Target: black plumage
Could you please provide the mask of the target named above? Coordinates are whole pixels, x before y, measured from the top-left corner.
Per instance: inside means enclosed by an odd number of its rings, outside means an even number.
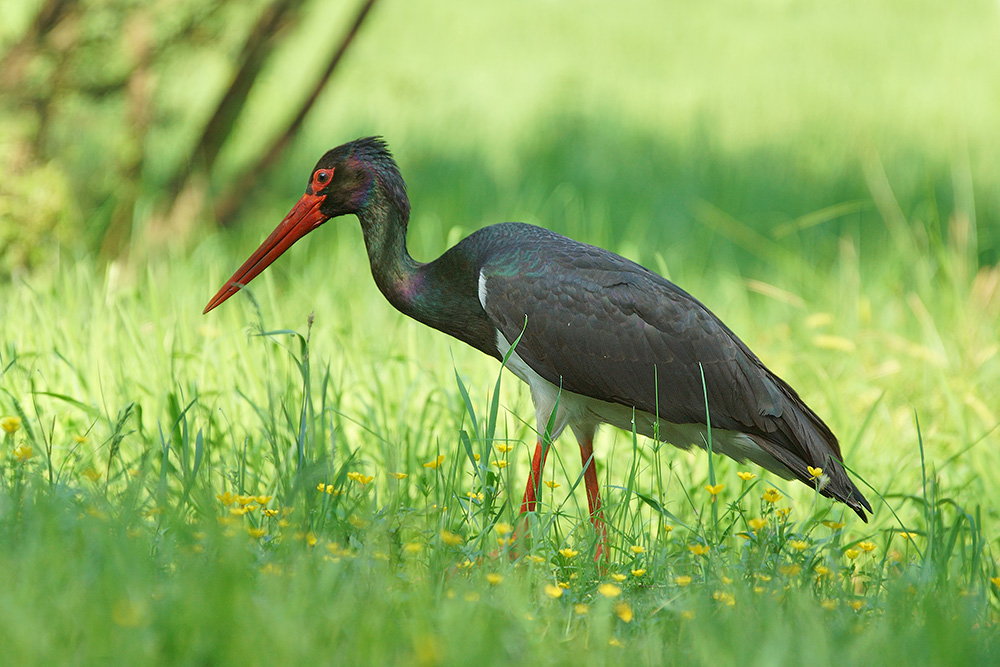
[[[688,433],[706,425],[706,392],[713,433],[719,428],[741,446],[722,451],[737,458],[748,457],[780,475],[816,486],[808,467],[823,468],[822,494],[845,503],[864,520],[871,506],[843,469],[838,439],[790,386],[773,374],[743,342],[698,300],[662,277],[618,255],[532,225],[507,222],[480,229],[430,263],[415,262],[406,250],[405,239],[410,209],[403,180],[385,144],[378,138],[364,138],[339,147],[324,155],[314,169],[305,195],[281,224],[206,306],[210,311],[252,279],[298,239],[333,217],[355,213],[361,224],[374,280],[387,299],[400,311],[500,359],[500,341],[508,346],[519,338],[515,354],[540,381],[580,398],[580,410],[570,424],[579,438],[587,471],[587,490],[595,525],[602,529],[597,481],[587,459],[596,422],[611,421],[600,406],[614,406],[643,413]],[[522,510],[532,509],[545,455],[539,442]],[[531,392],[540,410],[536,385]],[[701,442],[672,442],[683,447]]]

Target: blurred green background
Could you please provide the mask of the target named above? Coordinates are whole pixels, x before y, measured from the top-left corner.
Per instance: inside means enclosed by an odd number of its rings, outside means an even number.
[[[870,663],[890,645],[906,664],[996,664],[1000,587],[1000,228],[1000,9],[999,2],[731,0],[692,2],[305,0],[0,0],[0,416],[20,425],[0,436],[0,569],[10,583],[0,596],[0,644],[13,664],[154,664],[252,664],[256,661],[435,664],[563,664],[698,662],[709,665]],[[592,534],[572,439],[555,448],[538,552],[550,560],[529,571],[494,558],[494,523],[515,520],[534,440],[528,389],[505,374],[496,403],[497,363],[392,310],[372,282],[355,219],[337,219],[299,243],[240,295],[205,317],[204,304],[300,197],[316,159],[331,147],[370,133],[384,135],[398,159],[412,202],[410,252],[426,262],[478,227],[507,220],[532,222],[623,254],[673,279],[708,305],[829,423],[876,513],[867,525],[804,485],[787,485],[764,474],[745,484],[732,461],[666,449],[612,428],[598,434],[596,459],[619,566],[633,563],[644,543],[649,572],[621,584],[637,615],[626,622],[594,588],[606,573],[591,569]],[[470,432],[485,454],[502,441],[506,464],[480,484],[465,455]],[[231,493],[269,496],[273,515],[232,514]],[[558,601],[544,591],[567,576],[566,546],[579,550],[580,576]],[[750,516],[771,518],[753,541],[738,532]],[[641,492],[682,518],[671,532]],[[497,442],[478,434],[491,405],[497,412]],[[784,496],[781,518],[760,493],[774,483]],[[444,547],[442,528],[465,535],[463,547]],[[717,481],[728,485],[717,504],[704,487]],[[689,549],[712,544],[706,559]],[[504,587],[483,577],[506,573]],[[347,471],[375,478],[355,484]]]
[[[232,2],[89,0],[3,0],[0,28],[0,263],[3,279],[87,254],[136,261],[193,248],[219,223],[256,238],[276,223],[302,190],[311,167],[324,150],[361,135],[382,134],[397,154],[414,203],[412,254],[427,261],[457,234],[511,218],[536,223],[625,253],[656,268],[660,252],[673,271],[698,271],[721,264],[766,277],[771,243],[823,270],[835,261],[840,238],[855,238],[863,262],[879,263],[879,248],[895,235],[910,235],[917,248],[957,237],[972,266],[996,263],[1000,247],[1000,11],[996,2],[725,0],[710,2],[376,2],[298,130],[288,130],[355,19],[362,3],[281,0]],[[263,153],[286,132],[290,141],[274,160],[262,164]]]

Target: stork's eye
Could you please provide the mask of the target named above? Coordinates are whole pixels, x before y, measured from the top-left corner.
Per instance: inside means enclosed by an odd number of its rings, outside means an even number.
[[[313,190],[322,190],[330,181],[332,176],[333,170],[322,169],[315,172],[313,180]]]

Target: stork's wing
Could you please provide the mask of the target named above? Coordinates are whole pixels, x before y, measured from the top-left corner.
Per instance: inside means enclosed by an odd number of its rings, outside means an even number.
[[[807,466],[822,467],[831,479],[823,494],[843,501],[865,518],[861,508],[870,506],[842,468],[840,447],[834,434],[785,382],[769,371],[736,335],[700,302],[670,282],[640,266],[604,250],[559,237],[542,262],[535,262],[530,270],[513,275],[508,271],[484,267],[485,311],[502,335],[511,343],[525,330],[515,351],[538,375],[570,392],[639,409],[676,424],[705,423],[705,389],[713,427],[746,433],[801,480],[812,486]]]

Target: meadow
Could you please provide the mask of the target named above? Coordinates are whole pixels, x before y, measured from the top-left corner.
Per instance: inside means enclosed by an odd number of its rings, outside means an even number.
[[[972,3],[959,9],[888,2],[875,8],[792,2],[607,7],[518,2],[457,10],[444,3],[382,5],[278,170],[249,199],[241,226],[221,231],[200,219],[191,238],[157,244],[143,236],[142,217],[125,253],[110,260],[91,247],[60,244],[43,265],[11,274],[0,286],[0,640],[3,664],[605,664],[609,662],[711,664],[994,664],[1000,657],[1000,335],[1000,206],[999,59],[984,57],[1000,31],[996,5]],[[425,261],[484,224],[512,219],[536,223],[619,252],[669,277],[708,305],[817,411],[840,437],[846,463],[876,510],[867,525],[841,506],[755,467],[604,428],[595,454],[613,548],[609,565],[597,564],[576,446],[568,435],[553,445],[539,510],[512,542],[535,434],[529,392],[494,361],[393,311],[373,285],[356,220],[336,219],[298,244],[245,291],[205,317],[207,300],[299,197],[315,158],[336,143],[383,133],[397,154],[413,205],[410,252]],[[274,120],[265,101],[300,83],[301,66],[328,27],[312,19],[264,78],[221,161],[234,171]],[[192,86],[162,75],[163,106],[194,114],[220,63],[210,61]],[[160,154],[136,210],[152,209],[156,179],[188,137],[167,125],[148,139]],[[104,224],[106,207],[75,212],[82,231]],[[64,175],[81,169],[84,152],[68,144]]]

